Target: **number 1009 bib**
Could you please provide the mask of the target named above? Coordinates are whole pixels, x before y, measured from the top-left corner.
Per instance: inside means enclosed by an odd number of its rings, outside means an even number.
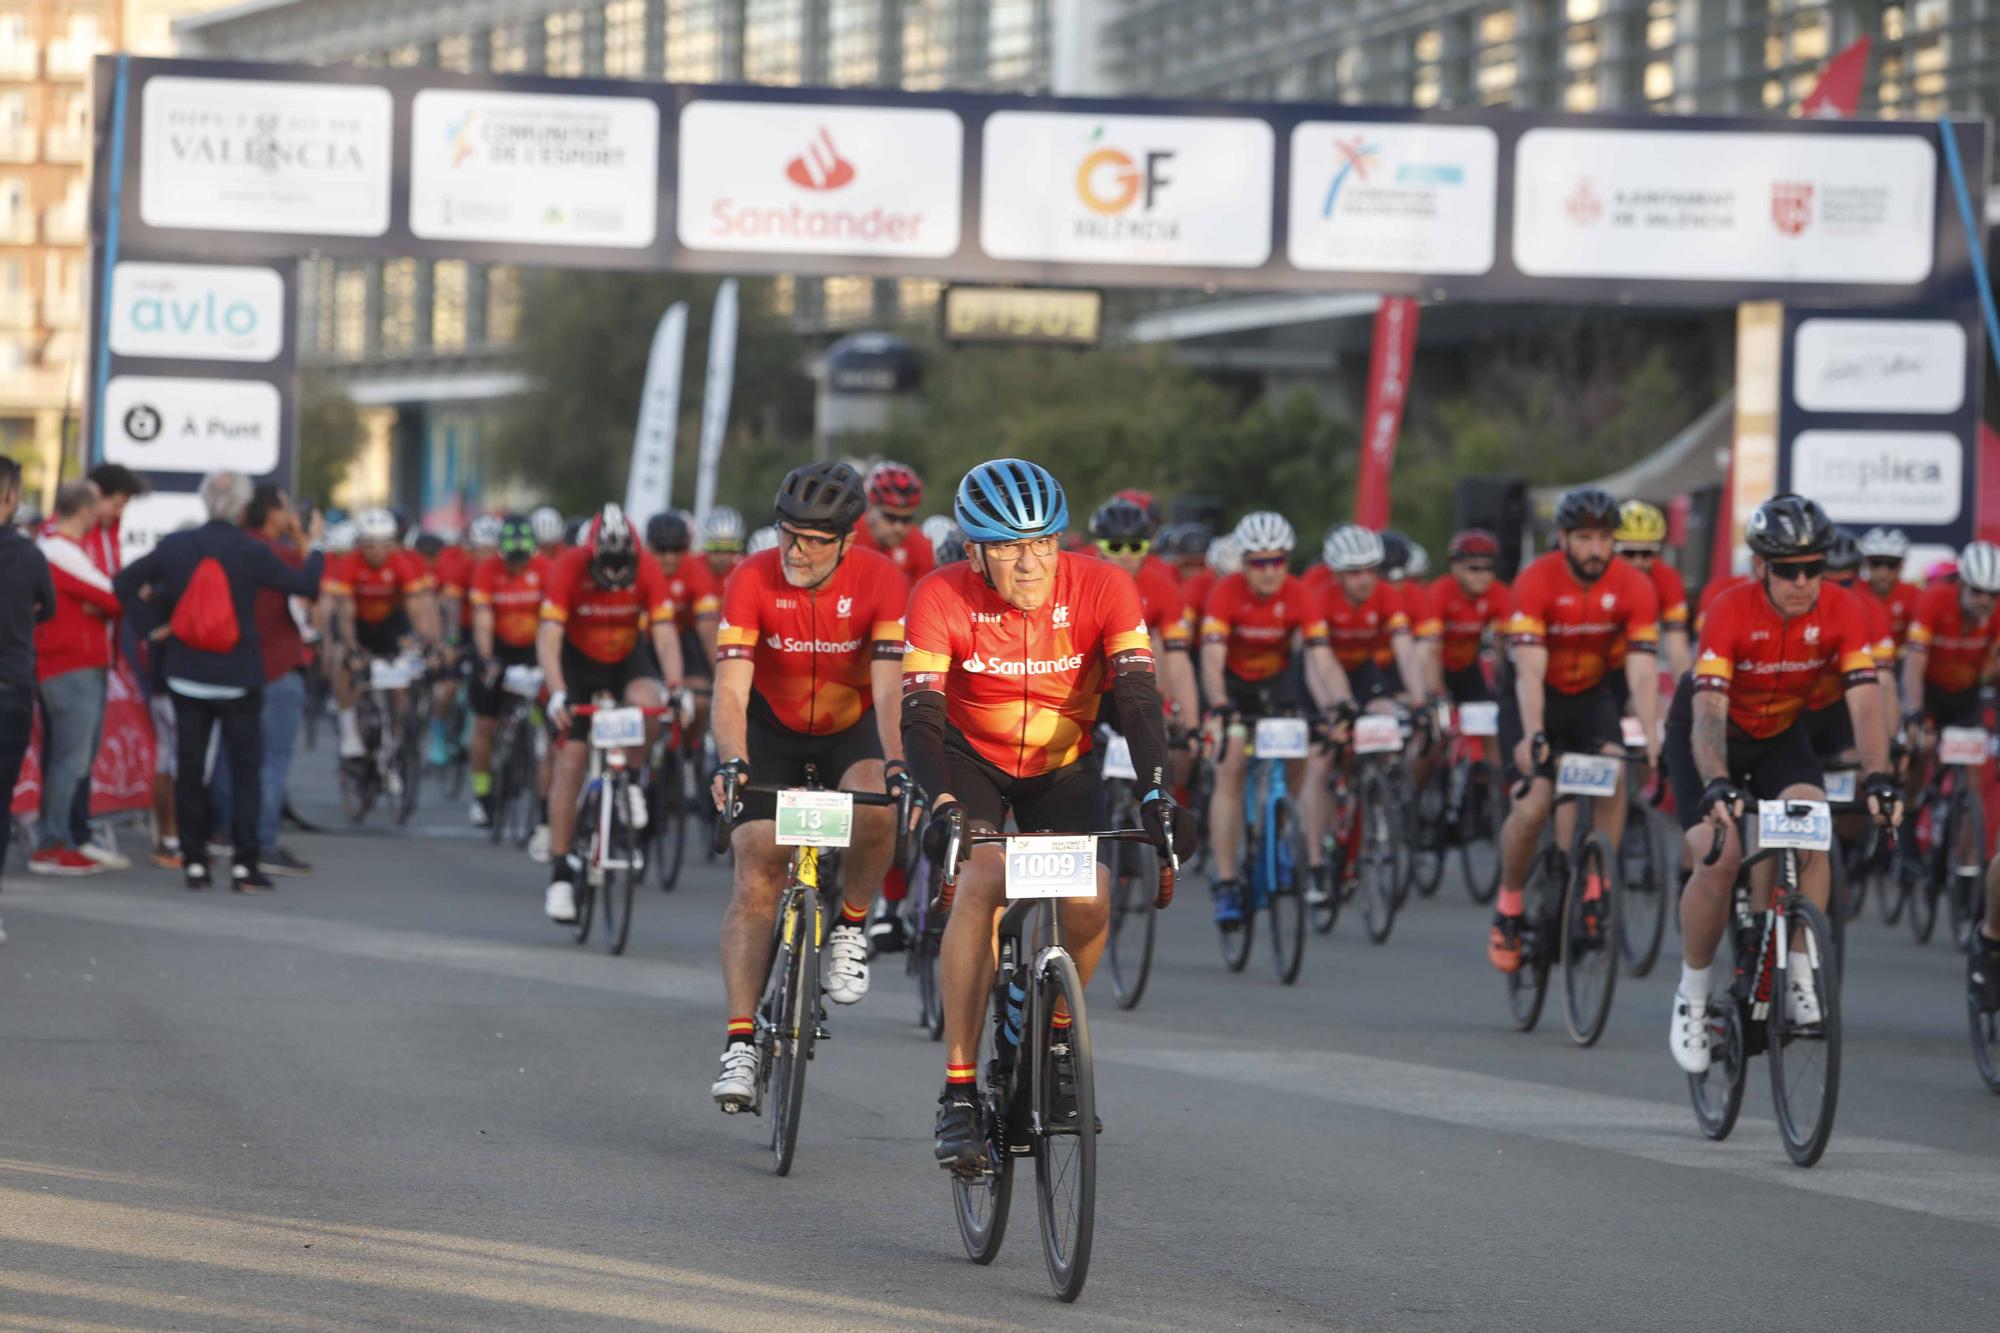
[[[1087,835],[1056,837],[1011,837],[1005,842],[1006,866],[1006,895],[1009,899],[1091,897],[1096,894],[1096,837]]]

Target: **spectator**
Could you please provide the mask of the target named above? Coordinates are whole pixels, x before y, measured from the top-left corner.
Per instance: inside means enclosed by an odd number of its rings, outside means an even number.
[[[256,627],[262,650],[265,682],[261,714],[262,746],[261,800],[258,844],[263,868],[275,875],[303,875],[311,873],[311,866],[277,841],[288,775],[303,715],[305,646],[285,593],[266,587],[256,594]],[[268,484],[256,487],[244,526],[293,570],[304,564],[307,540],[298,514],[281,488]]]
[[[265,587],[308,598],[318,595],[322,558],[316,551],[294,570],[241,527],[255,494],[249,479],[224,470],[205,476],[199,490],[209,520],[197,529],[167,535],[152,551],[119,573],[115,581],[120,598],[129,605],[148,598],[161,627],[153,632],[161,652],[161,668],[175,712],[177,749],[176,810],[182,841],[184,882],[189,889],[205,889],[210,883],[207,853],[210,820],[204,782],[206,752],[212,729],[221,725],[221,763],[227,763],[231,781],[232,884],[239,891],[267,891],[273,887],[260,868],[258,835],[261,801],[263,660],[255,610],[258,591]],[[225,576],[237,631],[236,646],[225,652],[205,651],[181,640],[170,630],[174,613],[202,561],[213,558]]]
[[[87,478],[98,487],[101,503],[98,521],[82,542],[93,561],[109,578],[122,569],[122,518],[129,500],[150,493],[150,487],[146,479],[122,464],[107,463],[91,470]]]
[[[15,460],[0,455],[0,798],[5,798],[9,809],[0,810],[0,870],[4,870],[12,830],[11,797],[30,740],[36,680],[35,625],[48,620],[56,613],[56,596],[45,555],[12,524],[21,499],[21,469]]]
[[[38,845],[28,864],[32,874],[85,875],[99,872],[108,860],[123,861],[115,852],[86,855],[75,832],[83,822],[75,807],[89,800],[89,776],[100,741],[111,656],[111,624],[121,612],[109,578],[94,564],[83,543],[97,525],[100,503],[95,483],[83,479],[63,484],[57,491],[54,517],[38,545],[49,566],[56,594],[56,614],[35,631],[37,674],[43,715],[42,800]]]

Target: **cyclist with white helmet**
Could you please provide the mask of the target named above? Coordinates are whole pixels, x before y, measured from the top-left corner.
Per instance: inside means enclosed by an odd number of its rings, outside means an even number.
[[[323,581],[332,598],[334,637],[339,649],[333,655],[332,681],[338,710],[339,750],[342,761],[360,761],[367,754],[354,710],[359,694],[356,671],[370,657],[393,658],[399,656],[413,637],[428,649],[441,643],[441,629],[433,582],[418,553],[397,547],[396,519],[386,508],[364,510],[356,519],[357,547]],[[401,709],[404,691],[397,691],[394,706]]]
[[[548,561],[552,561],[559,556],[564,548],[566,525],[561,512],[552,506],[544,505],[533,510],[529,517],[530,526],[540,554]]]
[[[752,556],[767,550],[777,549],[779,542],[779,529],[771,524],[752,530],[747,540],[745,552],[746,556]]]
[[[1232,534],[1243,568],[1219,580],[1208,594],[1201,616],[1201,670],[1211,750],[1216,754],[1216,783],[1208,818],[1215,868],[1214,919],[1222,930],[1243,927],[1240,880],[1244,788],[1249,769],[1245,743],[1256,718],[1310,713],[1298,695],[1293,662],[1302,646],[1307,660],[1304,680],[1317,711],[1330,711],[1354,699],[1345,671],[1331,652],[1321,601],[1287,567],[1296,539],[1290,523],[1272,511],[1246,514]],[[1302,760],[1288,763],[1288,785],[1303,796],[1309,828],[1323,782],[1312,784]],[[1321,765],[1324,758],[1316,753],[1311,763]]]
[[[1923,590],[1916,585],[1903,580],[1903,573],[1910,546],[1907,536],[1900,529],[1878,526],[1868,530],[1858,540],[1867,589],[1882,602],[1889,613],[1893,635],[1899,651],[1906,640],[1909,625]]]
[[[719,587],[745,558],[747,539],[746,526],[739,511],[730,506],[715,506],[701,518],[699,526],[702,551],[716,583]]]

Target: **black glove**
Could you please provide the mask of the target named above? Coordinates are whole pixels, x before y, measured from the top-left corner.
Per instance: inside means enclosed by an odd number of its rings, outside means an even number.
[[[1155,844],[1164,855],[1167,849],[1167,830],[1171,827],[1173,852],[1177,859],[1184,861],[1195,854],[1197,840],[1195,822],[1191,812],[1178,806],[1169,792],[1163,788],[1154,788],[1140,800],[1141,821]]]
[[[963,807],[958,801],[947,801],[933,809],[923,829],[921,842],[924,853],[933,865],[943,867],[953,827],[963,819]],[[962,864],[970,857],[971,845],[969,837],[961,838],[958,862]]]
[[[1902,718],[1902,727],[1905,732],[1911,735],[1917,734],[1922,728],[1925,718],[1925,714],[1922,708],[1909,708],[1904,711]]]
[[[1735,817],[1746,800],[1746,794],[1726,777],[1712,780],[1705,787],[1698,803],[1698,814],[1705,819],[1717,804],[1727,805],[1730,816]]]
[[[1333,705],[1332,714],[1335,721],[1339,723],[1351,724],[1359,717],[1361,710],[1354,700],[1350,698],[1340,700]]]
[[[885,762],[884,774],[885,792],[890,798],[900,801],[904,790],[912,781],[906,764],[898,759]]]
[[[1886,825],[1892,825],[1901,822],[1904,797],[1901,787],[1892,775],[1878,772],[1864,778],[1863,787],[1869,812],[1877,821]]]

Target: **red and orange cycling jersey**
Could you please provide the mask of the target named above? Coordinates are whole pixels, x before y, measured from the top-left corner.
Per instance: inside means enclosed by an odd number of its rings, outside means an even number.
[[[1960,585],[1954,581],[1931,587],[1923,593],[1909,623],[1906,643],[1927,650],[1924,674],[1925,682],[1946,693],[1958,693],[1978,686],[1994,663],[1996,646],[2000,646],[2000,611],[1989,616],[1984,623],[1969,622],[1964,614]]]
[[[533,556],[517,570],[495,553],[484,558],[475,567],[467,605],[472,608],[488,608],[492,611],[494,644],[529,649],[534,645],[540,618],[546,563],[540,555]]]
[[[590,549],[574,546],[563,551],[545,571],[541,619],[563,624],[567,643],[588,658],[604,664],[620,664],[636,650],[641,631],[653,623],[673,619],[674,609],[662,573],[650,552],[639,552],[637,575],[630,586],[616,590],[599,587],[589,574]]]
[[[1122,661],[1129,669],[1152,668],[1151,646],[1136,585],[1122,570],[1099,558],[1061,553],[1049,600],[1035,612],[1021,612],[1002,600],[968,562],[954,563],[919,581],[910,598],[904,666],[904,695],[935,689],[945,694],[948,731],[983,759],[1015,777],[1028,777],[1066,767],[1088,752],[1107,674]]]
[[[1693,624],[1693,632],[1698,636],[1705,627],[1705,618],[1710,609],[1721,596],[1741,586],[1754,586],[1755,581],[1748,574],[1725,574],[1711,578],[1704,587],[1697,601]]]
[[[692,629],[696,616],[719,614],[722,583],[712,573],[706,561],[698,555],[682,554],[675,569],[669,573],[662,564],[662,571],[675,607],[677,628],[683,631]]]
[[[1251,590],[1244,574],[1239,572],[1218,580],[1207,596],[1201,622],[1201,643],[1226,645],[1224,671],[1241,680],[1255,682],[1273,678],[1290,664],[1292,636],[1300,632],[1308,643],[1325,643],[1327,631],[1318,600],[1298,577],[1288,575],[1273,596],[1259,599]]]
[[[475,571],[475,561],[463,546],[449,545],[441,550],[435,561],[431,562],[430,571],[441,598],[457,599],[459,603],[459,618],[461,626],[469,628],[472,621],[472,607],[469,594]]]
[[[1684,582],[1679,573],[1662,558],[1656,557],[1647,573],[1656,595],[1659,612],[1659,627],[1662,637],[1670,631],[1688,632],[1690,617]],[[1628,648],[1622,633],[1613,646],[1608,666],[1612,670],[1621,670],[1625,664]]]
[[[1149,559],[1142,563],[1135,577],[1146,625],[1159,636],[1163,646],[1186,649],[1194,639],[1191,617],[1178,580],[1164,563]]]
[[[935,555],[930,542],[915,525],[907,528],[905,538],[897,547],[885,549],[875,540],[865,516],[856,522],[854,530],[856,539],[850,549],[865,549],[883,555],[912,583],[929,573],[935,566]]]
[[[1863,587],[1836,584],[1830,580],[1823,585],[1822,597],[1837,595],[1852,603],[1861,620],[1863,630],[1879,672],[1892,671],[1897,649],[1886,606]],[[1807,701],[1807,711],[1820,711],[1842,701],[1846,687],[1846,678],[1838,663],[1830,662],[1813,685]]]
[[[1201,567],[1181,580],[1181,591],[1184,603],[1188,609],[1190,619],[1198,623],[1201,612],[1205,606],[1208,594],[1218,580],[1216,573],[1207,567]]]
[[[823,583],[811,590],[794,587],[785,580],[780,550],[766,550],[748,558],[731,575],[724,589],[716,649],[717,662],[748,659],[753,663],[752,690],[778,725],[801,734],[824,735],[845,731],[872,709],[871,661],[902,656],[908,582],[885,555],[853,546]]]
[[[352,599],[357,623],[368,625],[382,624],[404,609],[408,595],[430,590],[434,585],[419,556],[413,551],[391,550],[380,565],[371,565],[360,551],[351,552],[336,571],[330,571],[323,579],[323,590],[337,597]]]
[[[1485,632],[1491,627],[1496,634],[1504,633],[1512,614],[1512,600],[1507,586],[1496,579],[1477,599],[1469,596],[1454,576],[1448,573],[1435,580],[1429,590],[1429,605],[1425,618],[1414,626],[1417,637],[1438,639],[1443,669],[1449,672],[1463,671],[1477,664]]]
[[[1547,647],[1546,687],[1569,696],[1599,685],[1607,675],[1611,647],[1621,634],[1639,651],[1656,652],[1658,639],[1657,600],[1650,581],[1629,564],[1613,557],[1602,576],[1589,584],[1578,582],[1563,551],[1546,552],[1524,569],[1511,588],[1515,609],[1509,632],[1515,644]]]
[[[1729,721],[1752,738],[1768,738],[1786,729],[1803,711],[1819,677],[1830,670],[1840,674],[1844,688],[1874,682],[1876,662],[1858,605],[1837,588],[1824,588],[1811,611],[1789,621],[1779,614],[1762,587],[1752,584],[1733,589],[1713,603],[1705,620],[1693,674],[1695,689],[1727,692]]]
[[[1344,588],[1335,580],[1318,608],[1331,646],[1344,671],[1352,672],[1367,664],[1380,664],[1382,654],[1388,653],[1393,662],[1393,634],[1410,630],[1410,622],[1403,608],[1406,601],[1398,588],[1378,579],[1368,598],[1357,603],[1350,598]]]
[[[1407,628],[1413,632],[1416,626],[1430,617],[1430,600],[1428,590],[1423,584],[1406,579],[1386,584],[1394,597],[1399,601]],[[1387,669],[1397,664],[1389,637],[1385,635],[1375,648],[1374,659],[1376,666]],[[1330,598],[1327,605],[1333,605]]]
[[[1871,586],[1865,590],[1868,595],[1883,606],[1889,617],[1895,641],[1898,649],[1907,641],[1909,627],[1924,592],[1915,584],[1896,582],[1886,597],[1875,593]]]

